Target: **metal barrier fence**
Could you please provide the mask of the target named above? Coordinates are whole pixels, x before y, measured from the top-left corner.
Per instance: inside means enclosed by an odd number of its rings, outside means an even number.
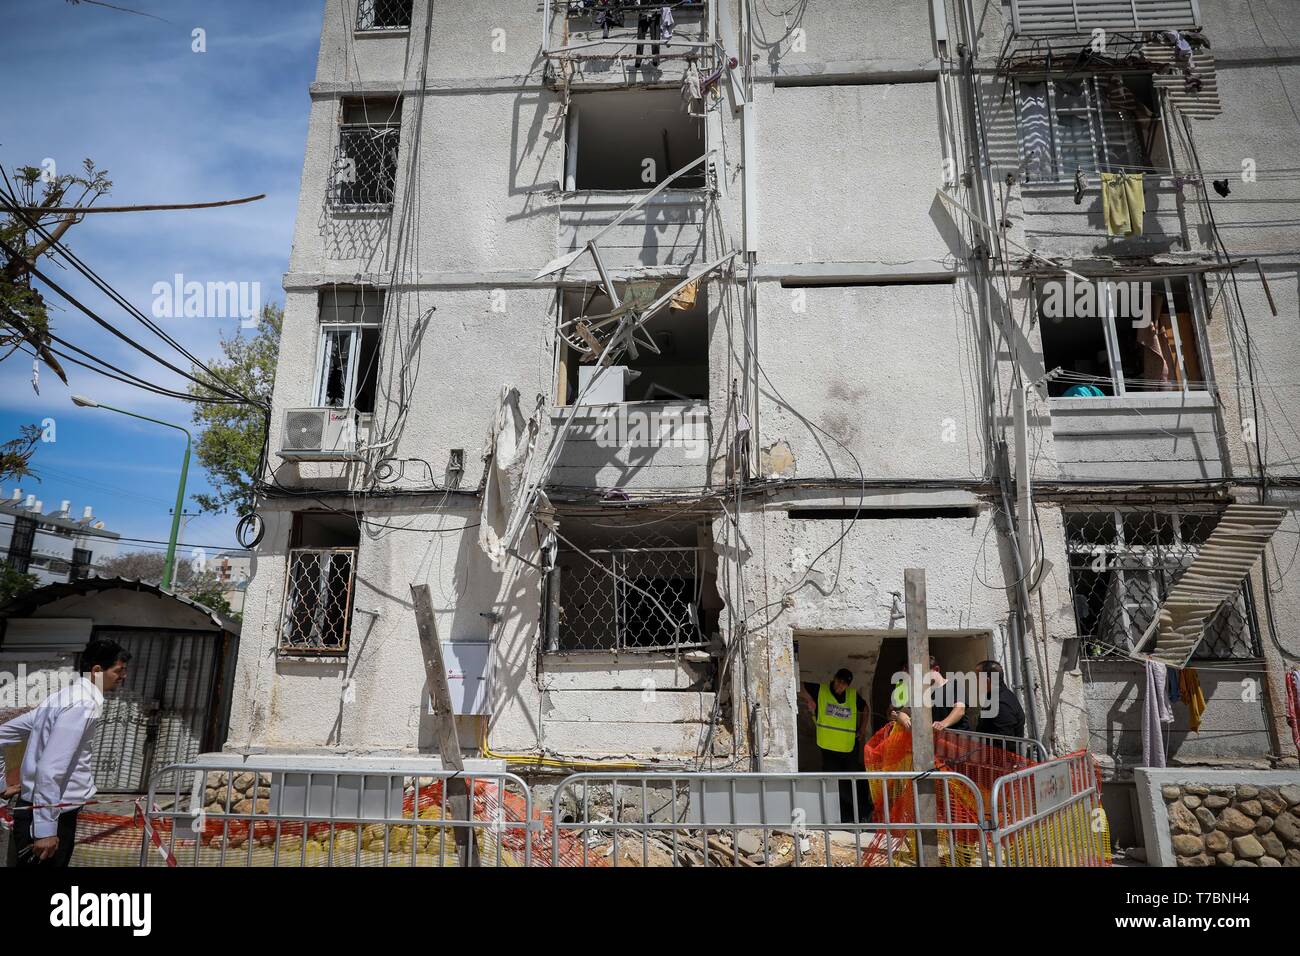
[[[152,782],[145,806],[139,860],[141,865],[283,867],[316,866],[530,866],[537,855],[551,861],[546,832],[534,824],[530,788],[517,776],[504,772],[452,772],[392,764],[386,769],[358,760],[356,770],[308,763],[271,766],[265,763],[226,765],[195,763],[169,766],[174,788],[162,794]]]
[[[1096,765],[1090,753],[1083,751],[1008,774],[995,781],[990,799],[994,866],[1110,866],[1109,832],[1102,803]]]
[[[990,787],[958,772],[762,773],[666,772],[571,774],[556,786],[549,815],[535,810],[529,785],[516,775],[495,770],[456,772],[431,769],[428,761],[353,760],[347,768],[309,760],[175,764],[153,778],[140,819],[124,828],[137,836],[139,865],[250,867],[351,866],[775,867],[794,866],[1109,866],[1109,842],[1094,760],[1084,751],[998,775]],[[970,742],[945,743],[988,752],[987,735],[969,734]],[[1037,754],[1037,741],[1009,741]]]
[[[552,803],[553,865],[561,865],[558,855],[565,834],[577,835],[579,850],[570,854],[577,866],[889,866],[917,864],[918,841],[931,847],[938,866],[987,866],[987,844],[983,837],[984,803],[977,786],[960,774],[936,771],[928,774],[894,773],[582,773],[569,776],[558,786]],[[933,790],[937,822],[920,824],[899,809],[913,806]],[[870,814],[870,803],[880,801],[880,813]]]

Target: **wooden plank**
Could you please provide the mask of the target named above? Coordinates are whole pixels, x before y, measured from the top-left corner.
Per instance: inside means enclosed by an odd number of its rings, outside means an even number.
[[[925,571],[921,569],[905,569],[905,601],[909,679],[929,673],[928,627]],[[934,746],[931,711],[927,696],[914,687],[909,695],[910,715],[912,726],[912,764],[914,772],[921,773],[934,767]],[[936,801],[933,782],[928,779],[917,784],[916,823],[933,823],[936,819]],[[938,833],[933,830],[918,831],[918,866],[938,866]]]
[[[410,588],[432,707],[443,765],[459,773],[446,781],[446,796],[452,820],[470,821],[472,808],[466,779],[458,774],[464,771],[464,763],[458,740],[449,687],[428,586],[411,584]],[[455,827],[459,866],[476,866],[475,841],[471,827]]]

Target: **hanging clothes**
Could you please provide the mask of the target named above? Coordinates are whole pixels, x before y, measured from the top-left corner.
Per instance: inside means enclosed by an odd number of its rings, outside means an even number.
[[[1143,766],[1160,768],[1166,766],[1166,754],[1164,740],[1164,725],[1172,723],[1173,717],[1167,694],[1167,668],[1164,663],[1148,658],[1145,663],[1146,673],[1146,689],[1141,702],[1141,732],[1143,755]]]
[[[665,5],[660,8],[659,19],[659,38],[666,45],[670,42],[673,36],[675,25],[675,20],[670,6]]]
[[[681,90],[681,96],[688,112],[702,99],[701,78],[697,65],[692,61],[688,61],[683,76]]]
[[[1103,218],[1109,235],[1118,236],[1137,236],[1143,233],[1145,203],[1143,174],[1120,173],[1101,173]]]
[[[1074,205],[1081,205],[1082,203],[1086,188],[1086,179],[1082,170],[1076,169],[1074,176]]]
[[[1199,680],[1199,676],[1196,670],[1192,668],[1183,668],[1179,678],[1179,691],[1189,710],[1189,731],[1198,732],[1200,727],[1202,715],[1206,708],[1206,701]]]
[[[643,13],[638,16],[637,36],[638,41],[643,39],[654,41],[649,45],[652,56],[651,65],[658,68],[660,48],[659,40],[661,35],[661,13],[656,11],[649,13]],[[638,42],[636,49],[636,56],[633,67],[638,70],[641,66],[643,51],[645,47],[642,43]]]

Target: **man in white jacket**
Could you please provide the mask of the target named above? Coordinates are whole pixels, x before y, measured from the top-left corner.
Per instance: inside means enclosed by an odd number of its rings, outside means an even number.
[[[5,799],[18,795],[10,843],[9,866],[67,866],[73,852],[78,812],[96,793],[91,767],[91,742],[103,706],[104,694],[112,691],[124,681],[130,654],[112,640],[92,639],[81,655],[79,680],[51,695],[33,709],[0,726],[0,748],[26,741],[19,786],[4,790]],[[4,780],[3,759],[0,755],[0,781]]]

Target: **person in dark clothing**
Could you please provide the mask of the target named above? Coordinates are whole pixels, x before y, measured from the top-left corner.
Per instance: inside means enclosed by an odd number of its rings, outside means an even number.
[[[932,727],[935,732],[949,729],[962,730],[969,729],[970,721],[963,688],[960,682],[951,680],[944,675],[936,658],[932,655],[929,659],[930,670],[925,679],[925,687],[930,699]],[[890,718],[907,729],[911,730],[911,720],[908,705],[891,707]],[[895,698],[906,702],[906,686],[900,693],[896,687]]]
[[[987,702],[981,707],[977,729],[979,733],[1011,737],[1024,737],[1025,713],[1019,700],[1003,678],[1002,668],[996,661],[987,660],[981,662],[976,669],[979,675],[981,700]],[[1009,749],[1006,742],[998,742],[997,745]]]
[[[846,668],[841,668],[828,684],[805,683],[800,689],[800,697],[805,710],[814,720],[823,773],[851,773],[864,771],[863,750],[869,724],[868,704],[852,687],[853,674]],[[870,818],[872,806],[869,786],[866,780],[858,780],[857,785],[857,815],[854,814],[854,788],[849,781],[840,781],[841,822],[864,821]]]

